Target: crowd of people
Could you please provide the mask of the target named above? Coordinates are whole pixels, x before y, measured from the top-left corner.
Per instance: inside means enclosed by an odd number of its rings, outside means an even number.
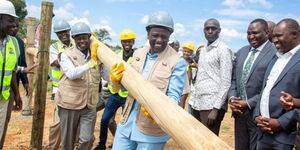
[[[128,64],[173,101],[184,109],[186,105],[189,113],[210,130],[218,137],[221,124],[228,107],[230,108],[234,119],[234,146],[236,150],[285,150],[300,149],[300,128],[297,129],[300,103],[300,43],[300,30],[298,22],[291,18],[286,18],[276,23],[262,19],[255,19],[249,23],[247,31],[247,39],[249,44],[241,48],[235,53],[218,37],[222,31],[220,22],[216,19],[212,18],[205,21],[203,30],[207,44],[200,45],[197,49],[193,42],[185,42],[181,48],[178,40],[169,40],[171,35],[174,31],[174,23],[171,15],[163,11],[158,11],[151,15],[146,26],[147,37],[148,41],[143,47],[134,50],[136,36],[132,30],[126,29],[120,33],[120,42],[123,48],[116,53],[123,61],[110,68],[105,67],[95,55],[94,50],[105,45],[92,32],[89,26],[83,22],[79,22],[71,26],[66,20],[58,20],[53,25],[53,30],[59,40],[50,46],[50,60],[52,87],[52,94],[51,98],[55,103],[53,122],[50,126],[48,150],[58,150],[61,146],[62,150],[91,150],[107,150],[106,143],[109,129],[115,138],[113,144],[108,146],[114,150],[129,150],[133,149],[146,150],[162,150],[170,137],[155,122],[150,113],[122,86],[121,81],[125,70],[124,63]],[[22,102],[20,97],[18,83],[21,78],[27,96],[31,94],[26,73],[30,73],[38,64],[27,67],[26,63],[24,42],[16,35],[18,31],[18,21],[13,4],[5,0],[0,0],[0,66],[1,70],[0,105],[0,149],[2,149],[10,116],[11,109],[22,110]],[[94,130],[98,111],[104,109],[100,124],[100,133],[98,145],[93,148],[94,138]],[[121,107],[122,113],[118,125],[115,120],[116,111]],[[21,114],[30,115],[32,110],[27,105]]]

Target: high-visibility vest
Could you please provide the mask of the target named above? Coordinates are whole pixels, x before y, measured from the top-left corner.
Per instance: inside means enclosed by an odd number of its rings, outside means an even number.
[[[60,68],[55,67],[51,67],[52,83],[52,85],[57,87],[58,85],[58,83],[61,77],[62,73],[60,70]],[[59,53],[63,52],[65,49],[63,43],[60,41],[58,41],[52,45],[56,50],[58,50]],[[73,41],[71,41],[71,46],[75,46],[75,42]]]
[[[128,91],[124,88],[123,87],[118,91],[118,95],[121,97],[126,98],[128,95]],[[108,88],[109,90],[112,94],[116,94],[116,92],[114,92],[113,93],[111,84],[108,84]],[[128,58],[127,63],[130,64],[133,62],[133,57],[132,56]],[[120,51],[117,55],[121,58],[123,59],[123,51],[124,50]]]
[[[15,68],[16,67],[20,52],[18,42],[16,38],[11,36],[7,35],[7,39],[8,41],[5,46],[5,51],[3,50],[0,51],[0,58],[1,56],[0,63],[0,86],[1,96],[2,96],[4,100],[8,100],[10,96],[10,91],[12,76],[13,71]]]

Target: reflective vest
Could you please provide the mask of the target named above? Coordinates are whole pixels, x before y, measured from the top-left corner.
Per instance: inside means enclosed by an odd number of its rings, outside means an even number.
[[[17,64],[18,58],[20,53],[19,48],[18,42],[16,38],[11,36],[8,36],[7,34],[7,39],[8,41],[5,46],[5,51],[3,50],[0,51],[0,58],[1,56],[0,63],[0,85],[1,96],[2,96],[4,100],[8,100],[10,96],[10,91],[12,75],[13,71],[15,68]]]
[[[126,98],[128,95],[128,91],[124,88],[123,87],[119,90],[118,95],[121,97]],[[132,56],[128,58],[127,63],[130,64],[133,62],[133,57]],[[117,93],[112,91],[112,87],[110,83],[108,86],[109,91],[113,94],[115,94]],[[123,51],[124,50],[120,51],[117,55],[121,58],[123,59]]]
[[[52,85],[57,87],[58,85],[58,83],[61,77],[62,73],[60,70],[60,68],[55,67],[51,67],[52,83]],[[55,47],[56,51],[57,49],[59,53],[63,52],[65,49],[65,48],[62,42],[60,41],[58,41],[52,45],[54,49]],[[71,47],[75,46],[75,42],[73,41],[71,41]]]

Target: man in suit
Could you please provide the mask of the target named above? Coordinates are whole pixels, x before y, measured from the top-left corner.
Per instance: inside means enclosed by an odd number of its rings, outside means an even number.
[[[295,141],[296,133],[296,127],[298,111],[297,109],[286,110],[281,106],[280,101],[281,91],[284,91],[293,95],[293,97],[300,97],[300,50],[300,41],[299,24],[294,19],[284,19],[275,26],[273,33],[273,42],[278,50],[275,57],[272,60],[266,72],[263,83],[263,90],[260,95],[259,100],[255,108],[254,113],[255,122],[259,128],[258,133],[257,149],[262,150],[287,150],[292,149]]]
[[[254,108],[257,102],[254,97],[259,96],[259,94],[262,89],[262,82],[264,78],[265,72],[271,60],[276,53],[276,49],[274,45],[268,40],[268,26],[266,21],[262,19],[255,19],[249,24],[247,32],[247,37],[249,45],[243,47],[237,52],[236,57],[233,64],[233,73],[230,90],[229,89],[228,95],[230,102],[230,106],[232,110],[235,120],[235,150],[254,150],[256,146],[257,137],[256,126],[253,121],[252,117]]]

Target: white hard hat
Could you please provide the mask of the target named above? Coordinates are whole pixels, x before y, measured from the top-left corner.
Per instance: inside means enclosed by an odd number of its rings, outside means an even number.
[[[68,30],[71,30],[71,28],[68,22],[64,20],[60,20],[54,23],[54,27],[53,28],[55,33]]]
[[[151,15],[148,21],[148,23],[146,27],[147,31],[152,27],[150,26],[160,26],[165,27],[169,29],[171,33],[174,31],[174,23],[172,18],[169,13],[162,11],[157,11],[159,12],[155,12],[152,16]]]
[[[91,30],[89,26],[86,24],[82,22],[79,22],[77,23],[72,27],[71,32],[71,36],[73,36],[81,34],[91,34]]]
[[[16,14],[15,8],[13,4],[11,4],[13,3],[7,0],[0,0],[0,14],[4,14],[12,16],[18,18],[18,16]]]

